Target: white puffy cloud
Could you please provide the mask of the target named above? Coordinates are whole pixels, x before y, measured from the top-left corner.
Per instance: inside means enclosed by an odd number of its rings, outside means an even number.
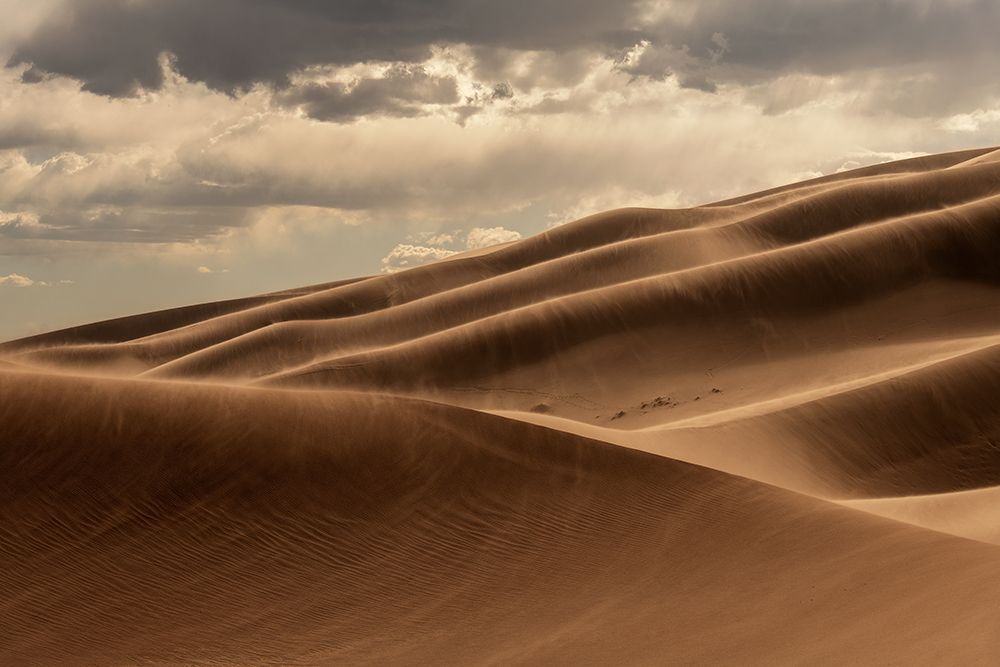
[[[521,233],[501,227],[483,228],[477,227],[470,230],[466,235],[466,247],[470,249],[478,249],[488,247],[493,245],[515,241],[521,239]]]
[[[522,236],[519,232],[499,226],[487,228],[475,227],[467,231],[457,230],[439,233],[431,232],[421,232],[410,236],[411,243],[397,244],[382,260],[382,273],[390,273],[446,258],[456,254],[462,250],[472,250],[485,248],[498,244],[519,240]]]
[[[0,286],[4,285],[14,287],[40,287],[63,286],[75,285],[75,281],[67,279],[61,279],[57,281],[46,281],[36,280],[24,275],[16,273],[11,273],[5,276],[0,275]]]
[[[436,247],[416,246],[409,244],[397,244],[381,261],[382,273],[392,273],[449,257],[457,253],[455,251]]]
[[[36,284],[36,282],[30,278],[16,273],[12,273],[5,276],[0,276],[0,285],[7,285],[17,287],[30,287]]]
[[[454,243],[456,239],[455,234],[444,232],[446,233],[427,234],[423,240],[423,245],[432,246],[446,246]]]
[[[989,109],[977,109],[968,113],[957,114],[944,119],[941,123],[941,127],[949,132],[962,133],[973,133],[977,132],[987,125],[996,124],[1000,125],[1000,107]]]

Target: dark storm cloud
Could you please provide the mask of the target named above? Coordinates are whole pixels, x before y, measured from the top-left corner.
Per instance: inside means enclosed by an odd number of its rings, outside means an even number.
[[[658,81],[674,75],[682,86],[712,92],[720,83],[759,84],[791,72],[825,76],[883,69],[907,69],[939,79],[948,72],[944,93],[961,97],[951,104],[927,89],[891,93],[897,107],[941,112],[982,99],[984,91],[996,91],[995,64],[1000,48],[995,32],[1000,22],[1000,3],[992,0],[828,0],[820,3],[797,0],[673,0],[669,2],[586,0],[541,0],[519,3],[459,0],[67,0],[15,48],[11,64],[33,64],[24,74],[25,82],[42,80],[47,72],[78,78],[89,91],[115,96],[161,87],[164,76],[157,57],[167,51],[181,75],[231,93],[261,82],[284,88],[291,74],[311,65],[347,65],[362,62],[421,63],[435,44],[465,44],[472,47],[479,79],[511,81],[518,90],[575,83],[585,74],[590,53],[612,57],[646,40],[646,49],[618,67],[634,77]],[[308,113],[317,117],[352,118],[369,112],[403,115],[418,113],[403,95],[395,98],[385,83],[371,83],[355,92],[334,85],[297,91]],[[553,55],[515,76],[508,66],[522,50],[543,50]]]
[[[259,82],[283,85],[291,72],[316,64],[349,64],[372,61],[418,62],[427,58],[432,44],[459,43],[497,48],[562,50],[576,47],[602,45],[624,46],[634,39],[624,29],[634,12],[633,3],[598,0],[540,0],[516,4],[467,0],[337,0],[74,0],[65,2],[32,35],[17,46],[10,64],[32,63],[38,70],[81,79],[86,90],[114,96],[127,95],[138,88],[157,89],[163,82],[157,56],[166,51],[176,56],[175,66],[181,74],[220,90],[235,91]]]
[[[872,95],[872,106],[915,115],[948,113],[981,102],[998,92],[995,63],[1000,51],[996,32],[1000,22],[1000,4],[994,0],[834,0],[804,3],[799,0],[674,0],[654,25],[646,25],[649,44],[629,62],[620,62],[620,68],[633,75],[655,80],[674,75],[683,86],[711,91],[719,84],[756,85],[787,74],[843,76],[882,71],[894,80]],[[914,79],[908,82],[900,80],[903,75]]]
[[[420,67],[395,65],[379,78],[364,78],[349,84],[334,82],[318,84],[314,83],[297,86],[279,97],[283,104],[301,107],[307,115],[318,120],[341,122],[349,122],[364,116],[414,117],[425,114],[424,105],[433,104],[452,104],[459,100],[456,80],[452,77],[433,77]]]
[[[249,225],[257,209],[305,206],[334,210],[355,220],[466,220],[482,211],[508,211],[513,200],[561,212],[572,201],[599,208],[624,203],[634,193],[661,194],[665,184],[698,199],[742,175],[734,166],[725,179],[714,172],[659,169],[662,154],[726,156],[719,132],[767,129],[767,138],[783,148],[772,180],[757,176],[757,158],[739,154],[731,163],[754,166],[746,188],[780,183],[809,150],[839,151],[846,141],[890,151],[960,147],[938,137],[948,114],[965,113],[970,128],[989,118],[997,89],[995,25],[1000,24],[1000,4],[994,0],[677,0],[666,1],[544,0],[522,4],[483,0],[66,0],[29,36],[4,46],[17,66],[0,77],[0,243],[58,243],[63,241],[182,242],[217,237]],[[768,118],[813,103],[838,132],[820,133],[803,120]],[[346,75],[330,66],[376,63],[351,83],[322,80]],[[160,55],[170,53],[175,70],[198,84],[164,79]],[[439,44],[464,44],[439,62],[423,63]],[[140,88],[154,89],[166,83],[160,94],[118,100]],[[80,93],[73,82],[52,74],[70,76],[106,98]],[[463,130],[429,114],[470,122]],[[322,123],[306,122],[286,108],[295,107]],[[273,86],[227,98],[257,83]],[[677,91],[672,81],[705,94]],[[365,116],[373,122],[342,125]]]
[[[759,72],[805,71],[821,74],[834,74],[857,69],[976,59],[1000,52],[996,32],[1000,22],[1000,4],[993,0],[831,0],[821,2],[802,2],[798,0],[683,0],[673,3],[674,11],[665,13],[654,31],[661,40],[678,48],[687,47],[692,55],[704,60],[724,56],[724,62]]]
[[[29,66],[21,75],[21,82],[30,84],[39,83],[45,80],[46,76],[44,72],[33,66]]]

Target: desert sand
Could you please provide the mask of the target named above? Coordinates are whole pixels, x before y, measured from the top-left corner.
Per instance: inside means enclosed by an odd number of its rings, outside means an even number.
[[[145,314],[0,344],[0,657],[1,664],[760,664],[999,664],[1000,653],[1000,149],[982,149],[882,164],[686,210],[620,209],[592,216],[527,239],[397,273]]]

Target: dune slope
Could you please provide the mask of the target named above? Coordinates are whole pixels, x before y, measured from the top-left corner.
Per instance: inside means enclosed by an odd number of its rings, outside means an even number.
[[[3,490],[2,612],[5,662],[276,661],[441,663],[548,661],[660,663],[666,652],[678,661],[718,662],[738,653],[751,662],[838,660],[899,656],[980,659],[998,655],[990,638],[999,638],[997,548],[870,517],[749,480],[473,411],[369,394],[307,393],[10,374],[2,377],[2,406],[30,396],[33,408],[2,413],[3,466],[20,472]],[[72,441],[82,432],[92,439],[85,450]],[[37,423],[60,415],[53,426],[40,434]],[[887,643],[881,628],[891,624],[899,633]],[[948,624],[960,612],[964,624]]]
[[[1000,150],[986,149],[898,161],[685,210],[624,209],[598,214],[516,243],[397,273],[95,323],[0,345],[0,617],[0,664],[990,664],[1000,659],[1000,549],[993,504],[1000,481],[1000,170]]]

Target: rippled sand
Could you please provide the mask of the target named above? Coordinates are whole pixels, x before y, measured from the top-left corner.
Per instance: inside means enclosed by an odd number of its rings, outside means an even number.
[[[980,150],[889,163],[702,207],[680,210],[622,209],[585,218],[529,239],[398,273],[96,323],[0,345],[0,664],[992,664],[1000,661],[1000,218],[1000,151]]]

